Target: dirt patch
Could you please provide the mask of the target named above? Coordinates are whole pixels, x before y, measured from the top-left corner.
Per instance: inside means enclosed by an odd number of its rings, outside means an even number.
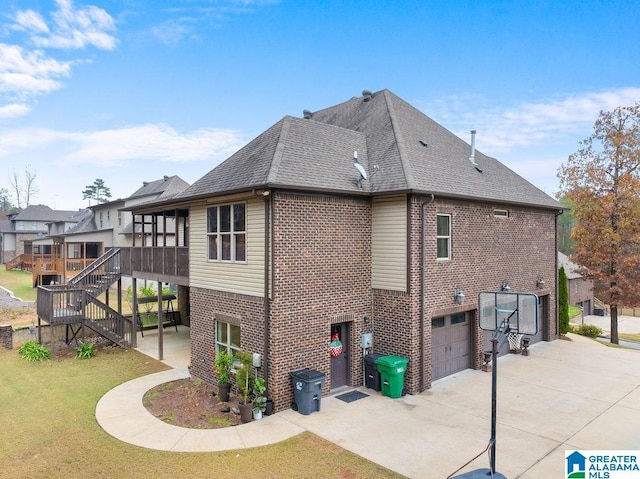
[[[37,324],[37,317],[36,308],[33,306],[17,306],[15,307],[4,307],[0,308],[0,325],[11,325],[15,327],[18,326],[27,326],[31,324]]]
[[[240,424],[240,416],[231,410],[236,406],[234,401],[226,403],[220,401],[214,391],[214,386],[197,379],[187,378],[164,383],[153,388],[144,394],[143,403],[149,412],[166,423],[181,427],[203,429],[213,429],[234,426]]]

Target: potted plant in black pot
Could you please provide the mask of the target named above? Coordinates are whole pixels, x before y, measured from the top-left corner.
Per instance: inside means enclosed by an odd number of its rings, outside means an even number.
[[[257,420],[262,418],[263,413],[265,412],[266,408],[267,399],[265,395],[266,390],[265,379],[256,376],[254,383],[253,392],[254,396],[253,403],[254,406],[253,411],[253,418]]]
[[[241,421],[244,423],[250,422],[252,418],[253,403],[251,394],[253,389],[252,364],[252,354],[245,352],[240,352],[236,354],[236,356],[240,363],[236,370],[236,386],[238,390],[238,408],[240,412]]]
[[[215,355],[213,363],[213,368],[218,380],[218,393],[220,401],[224,402],[228,402],[231,385],[230,376],[234,359],[233,355],[224,350],[220,350]]]

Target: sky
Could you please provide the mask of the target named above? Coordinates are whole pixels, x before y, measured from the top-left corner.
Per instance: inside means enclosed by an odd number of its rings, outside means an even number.
[[[81,193],[98,178],[111,190],[112,200],[129,196],[145,182],[176,174],[191,184],[285,115],[301,117],[303,110],[319,110],[361,95],[363,91],[388,89],[469,143],[471,129],[477,130],[476,149],[499,160],[552,197],[558,189],[557,170],[591,133],[599,112],[640,102],[640,12],[635,1],[583,1],[275,0],[0,0],[0,186],[13,194],[12,178],[24,185],[28,172],[35,177],[36,194],[29,202],[61,210],[76,210],[90,205]]]

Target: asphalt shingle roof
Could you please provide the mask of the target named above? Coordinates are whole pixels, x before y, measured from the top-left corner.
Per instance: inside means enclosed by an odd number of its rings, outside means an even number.
[[[276,187],[335,192],[381,194],[401,192],[432,193],[436,195],[538,206],[556,209],[562,208],[558,202],[498,161],[475,150],[477,168],[469,161],[470,145],[388,90],[383,90],[370,96],[353,98],[340,104],[312,113],[310,118],[285,117],[174,198],[179,199],[223,194],[252,188]],[[359,175],[352,162],[354,150],[358,152],[358,160],[369,173],[370,179],[362,181],[362,191],[358,186]],[[374,175],[374,164],[379,168]]]

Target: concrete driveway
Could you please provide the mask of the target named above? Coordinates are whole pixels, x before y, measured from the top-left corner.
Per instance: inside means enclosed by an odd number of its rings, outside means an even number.
[[[498,413],[496,470],[510,479],[519,478],[534,479],[564,477],[564,451],[579,449],[640,449],[640,352],[609,347],[584,337],[570,335],[571,340],[557,340],[551,343],[538,343],[532,347],[530,356],[508,355],[498,361]],[[412,478],[445,478],[487,447],[490,436],[491,373],[469,370],[437,382],[428,392],[392,400],[365,388],[358,388],[370,396],[348,404],[334,397],[322,398],[321,411],[307,416],[288,410],[276,415],[383,466]],[[483,455],[457,474],[489,466],[488,454]]]

